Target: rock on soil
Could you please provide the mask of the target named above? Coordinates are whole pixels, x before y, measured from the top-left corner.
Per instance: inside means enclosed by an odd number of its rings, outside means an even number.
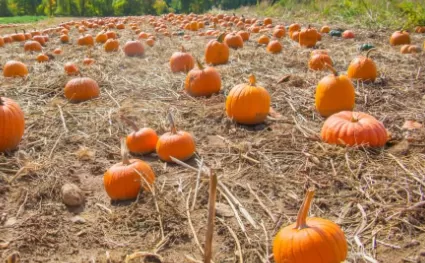
[[[62,200],[65,205],[72,206],[79,206],[83,204],[84,202],[84,197],[83,193],[80,188],[76,185],[74,184],[68,183],[64,185],[63,185],[61,190],[62,194]]]

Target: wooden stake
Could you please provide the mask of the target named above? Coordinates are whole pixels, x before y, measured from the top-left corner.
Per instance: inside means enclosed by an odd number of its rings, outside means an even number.
[[[215,211],[216,198],[217,188],[217,176],[210,169],[210,178],[209,199],[208,221],[205,245],[204,254],[204,263],[211,263],[212,253],[212,245],[214,229]]]

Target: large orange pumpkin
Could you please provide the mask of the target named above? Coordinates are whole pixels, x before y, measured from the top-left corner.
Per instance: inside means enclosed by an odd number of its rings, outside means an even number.
[[[299,34],[299,42],[300,46],[309,47],[314,47],[316,44],[318,36],[316,29],[312,28],[309,25],[308,28],[301,30]]]
[[[188,74],[185,81],[185,88],[186,92],[192,96],[209,96],[220,91],[221,87],[221,77],[219,73],[215,68],[211,67],[204,68],[198,60],[198,69],[192,69]]]
[[[230,33],[225,36],[224,41],[230,48],[236,49],[243,48],[244,42],[241,36],[237,34],[233,33]]]
[[[139,193],[142,188],[147,191],[150,191],[155,180],[155,175],[149,164],[141,160],[135,159],[129,159],[125,140],[123,139],[121,143],[122,162],[116,164],[111,167],[105,172],[103,180],[105,189],[109,197],[113,200],[129,200],[137,198]]]
[[[87,34],[83,36],[82,36],[77,40],[77,44],[79,45],[86,46],[92,46],[94,45],[94,41],[92,36],[88,34]]]
[[[350,80],[347,76],[343,75],[339,75],[331,66],[328,66],[332,72],[332,74],[327,76],[320,80],[316,89],[315,98],[315,105],[317,110],[322,116],[327,117],[335,113],[346,110],[353,110],[355,103],[355,92],[354,87]]]
[[[375,80],[377,76],[377,68],[375,62],[370,58],[369,57],[371,51],[376,50],[374,49],[370,49],[367,53],[365,57],[363,56],[359,56],[352,60],[348,68],[347,75],[350,79],[354,79],[364,81],[375,81]]]
[[[223,43],[224,38],[224,34],[222,34],[215,40],[211,40],[207,45],[205,51],[205,60],[207,64],[217,65],[221,64],[225,64],[228,62],[229,58],[229,48],[226,43]]]
[[[388,139],[388,135],[384,125],[372,116],[366,113],[346,111],[342,111],[331,116],[324,122],[321,132],[321,137],[324,142],[332,144],[336,144],[352,146],[358,146],[381,147],[385,145]]]
[[[171,125],[171,131],[164,134],[159,138],[156,147],[156,151],[160,159],[166,162],[172,162],[171,156],[179,160],[183,161],[187,160],[191,158],[195,152],[196,147],[194,139],[190,133],[183,131],[177,131],[171,114],[169,114],[169,117]]]
[[[132,40],[131,41],[127,41],[123,48],[124,53],[128,56],[132,57],[137,56],[143,56],[144,54],[144,48],[141,42]]]
[[[84,77],[80,77],[82,78],[76,78],[69,80],[64,89],[64,93],[66,98],[72,102],[79,102],[89,100],[93,98],[95,98],[99,96],[100,90],[98,85],[97,82],[90,78]]]
[[[265,88],[256,85],[256,79],[254,75],[249,76],[249,84],[240,84],[232,88],[228,95],[226,99],[226,112],[228,117],[234,120],[239,123],[249,125],[262,123],[266,118],[269,112],[270,104],[270,96],[268,92]]]
[[[274,54],[280,53],[282,50],[282,46],[280,42],[276,40],[272,40],[274,41],[270,41],[266,48],[267,52]]]
[[[31,41],[26,41],[24,45],[24,51],[27,52],[37,52],[42,51],[42,47],[40,43],[38,41],[34,41],[30,40]]]
[[[173,73],[180,72],[187,72],[194,68],[194,64],[195,64],[193,56],[189,53],[188,54],[182,45],[181,50],[181,51],[173,53],[169,61],[171,70]]]
[[[296,223],[292,224],[281,229],[274,238],[273,245],[273,251],[274,259],[276,263],[327,263],[338,263],[342,262],[346,259],[348,250],[345,235],[338,225],[331,221],[326,219],[314,217],[315,218],[307,218],[308,213],[314,194],[314,189],[309,189],[298,213],[297,219]]]
[[[399,45],[401,45],[410,44],[411,42],[410,36],[408,32],[404,31],[397,31],[393,33],[390,38],[390,44],[394,46]]]
[[[21,62],[12,60],[5,63],[7,64],[4,64],[3,71],[4,78],[5,77],[23,77],[27,75],[28,75],[28,70],[25,64]]]
[[[109,39],[105,42],[104,46],[104,50],[107,52],[113,52],[118,51],[119,47],[119,41],[116,39]]]
[[[16,102],[11,99],[3,97],[0,97],[0,152],[10,151],[16,148],[21,140],[25,129],[25,125],[24,114],[19,106]]]

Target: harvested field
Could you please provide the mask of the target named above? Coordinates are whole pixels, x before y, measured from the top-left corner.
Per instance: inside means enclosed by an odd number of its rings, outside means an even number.
[[[30,72],[27,78],[0,78],[0,96],[15,99],[25,113],[26,131],[17,151],[0,155],[0,259],[18,250],[22,262],[106,262],[109,253],[111,262],[124,262],[125,256],[137,251],[151,252],[161,255],[164,262],[189,262],[188,257],[201,260],[202,255],[198,246],[204,244],[208,211],[208,179],[203,177],[196,191],[197,171],[177,164],[165,164],[155,155],[131,155],[149,163],[156,173],[155,194],[142,192],[136,202],[112,203],[104,190],[103,175],[108,168],[120,161],[120,138],[131,132],[131,128],[120,120],[123,114],[141,127],[152,127],[159,135],[169,131],[168,113],[172,112],[178,129],[193,133],[197,146],[196,157],[186,163],[197,169],[200,160],[217,174],[221,183],[217,196],[217,212],[213,249],[214,262],[272,262],[272,240],[279,229],[294,222],[305,193],[309,187],[316,187],[316,196],[309,215],[330,219],[342,227],[349,245],[348,262],[425,262],[425,129],[405,132],[402,127],[406,119],[425,123],[425,79],[423,54],[401,55],[398,47],[390,47],[388,40],[392,32],[388,30],[372,31],[351,29],[357,34],[355,39],[335,38],[325,34],[316,47],[328,50],[336,69],[343,75],[362,43],[372,43],[377,49],[371,56],[379,68],[379,78],[373,83],[356,83],[356,111],[367,112],[383,122],[392,137],[383,149],[353,148],[329,145],[320,141],[320,130],[324,120],[315,110],[314,96],[317,83],[330,72],[307,70],[308,59],[311,49],[300,48],[298,44],[286,37],[281,40],[283,52],[276,55],[268,54],[264,46],[258,46],[256,41],[261,34],[252,34],[242,49],[231,50],[229,64],[216,66],[223,80],[220,93],[209,98],[192,98],[183,91],[186,74],[170,72],[169,57],[182,46],[195,57],[203,61],[205,44],[215,37],[199,36],[197,32],[185,31],[192,39],[186,40],[181,36],[167,37],[155,32],[147,20],[138,23],[142,31],[156,34],[157,40],[153,47],[145,45],[145,56],[128,58],[122,51],[107,53],[97,43],[90,52],[96,62],[88,68],[81,62],[88,53],[88,48],[76,45],[79,34],[75,27],[69,32],[71,44],[61,44],[58,33],[51,34],[44,51],[49,53],[59,46],[64,52],[47,63],[36,63],[36,54],[24,53],[22,44],[12,43],[0,49],[0,65],[12,59],[25,62]],[[224,108],[226,96],[234,85],[246,82],[250,73],[255,74],[258,84],[270,91],[273,111],[264,124],[253,126],[238,125],[227,118]],[[67,61],[77,63],[83,76],[97,80],[101,90],[100,97],[83,103],[70,103],[65,99],[63,89],[69,78],[62,68]],[[62,203],[61,186],[67,182],[75,183],[85,192],[86,204],[77,210],[68,208]],[[117,31],[121,46],[138,35],[128,28]],[[412,43],[422,46],[424,35],[411,33]],[[272,23],[288,25],[293,22],[274,19]],[[88,29],[94,37],[102,29]],[[171,32],[180,30],[174,26],[166,24]],[[230,200],[226,187],[238,201]],[[1,34],[12,33],[11,29],[2,29]],[[284,76],[290,77],[278,84]],[[347,25],[330,25],[335,28]]]

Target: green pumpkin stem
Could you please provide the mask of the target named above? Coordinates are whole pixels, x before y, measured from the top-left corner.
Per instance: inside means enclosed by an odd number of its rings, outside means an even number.
[[[218,42],[223,43],[225,35],[225,33],[221,33],[218,37],[217,40]]]
[[[327,63],[325,63],[325,67],[331,71],[334,75],[336,77],[339,75],[337,71],[330,65]]]
[[[314,192],[315,192],[314,188],[309,188],[311,189],[308,189],[304,200],[302,204],[298,213],[297,218],[295,229],[299,229],[300,230],[306,228],[308,228],[306,221],[311,204],[312,200],[314,196]]]
[[[121,140],[121,150],[122,164],[124,165],[128,165],[130,164],[129,157],[129,151],[126,142],[126,138],[123,137]]]
[[[168,117],[171,127],[171,132],[172,134],[176,134],[177,132],[175,125],[174,119],[172,114],[173,113],[169,112]]]
[[[198,58],[196,60],[197,65],[200,70],[204,70],[204,67]]]
[[[366,57],[369,58],[370,54],[372,51],[376,51],[376,48],[372,48],[371,50],[370,48],[366,54]]]

